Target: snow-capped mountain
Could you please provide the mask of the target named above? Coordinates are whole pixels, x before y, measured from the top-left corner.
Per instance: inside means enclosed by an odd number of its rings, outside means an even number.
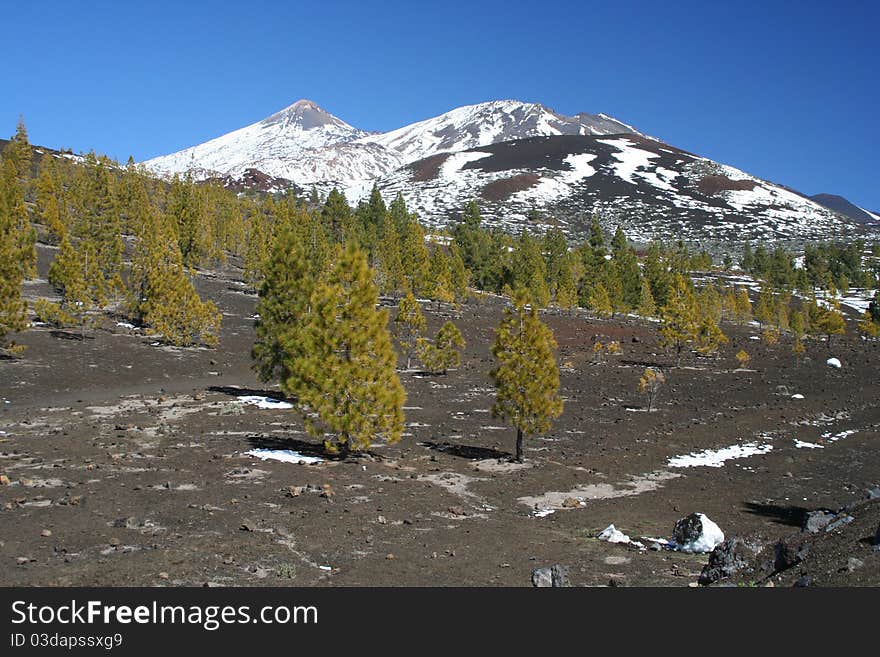
[[[332,180],[339,181],[380,175],[400,165],[398,158],[381,147],[356,142],[369,134],[346,123],[308,100],[300,100],[288,107],[258,122],[204,143],[169,155],[159,157],[143,162],[148,168],[161,175],[190,173],[197,179],[221,176],[241,177],[247,169],[254,169],[273,177],[284,178],[300,183]]]
[[[584,135],[631,133],[640,134],[633,128],[606,115],[579,114],[573,117],[561,115],[541,105],[510,100],[489,102],[458,108],[444,114],[384,134],[371,134],[353,127],[308,100],[301,100],[266,119],[194,147],[146,161],[145,166],[161,175],[190,173],[196,179],[226,176],[241,177],[247,169],[255,169],[269,176],[288,179],[297,184],[331,183],[350,190],[367,187],[371,181],[408,163],[442,152],[456,151],[516,139],[547,135],[579,134]]]
[[[369,133],[351,126],[308,100],[301,100],[266,119],[194,147],[145,162],[147,167],[162,175],[189,173],[196,179],[215,179],[238,191],[248,187],[277,192],[285,186],[326,192],[337,186],[353,204],[367,195],[374,182],[389,199],[400,192],[422,221],[438,226],[448,223],[472,199],[479,201],[487,221],[513,230],[530,223],[529,212],[537,209],[547,223],[559,224],[573,237],[582,237],[594,211],[610,230],[620,223],[634,240],[677,239],[723,244],[743,240],[807,241],[863,234],[867,227],[794,191],[660,142],[605,114],[561,115],[539,104],[505,100],[466,106],[386,133]]]
[[[603,114],[594,115],[583,113],[570,117],[556,113],[542,105],[509,100],[503,100],[460,107],[439,116],[412,124],[386,133],[366,137],[361,141],[380,144],[399,153],[407,164],[442,152],[460,151],[501,142],[540,136],[565,135],[603,135],[627,133],[641,134],[632,127]]]
[[[542,137],[500,143],[458,152],[435,155],[402,168],[380,179],[377,184],[384,197],[393,198],[399,191],[410,209],[431,225],[444,226],[472,200],[477,200],[487,223],[513,231],[535,226],[529,212],[538,210],[542,223],[559,225],[571,236],[584,237],[594,211],[609,231],[621,224],[629,237],[638,242],[675,239],[721,245],[732,242],[770,240],[796,243],[808,240],[851,237],[863,234],[863,227],[804,196],[736,169],[636,134],[606,136],[571,135]]]

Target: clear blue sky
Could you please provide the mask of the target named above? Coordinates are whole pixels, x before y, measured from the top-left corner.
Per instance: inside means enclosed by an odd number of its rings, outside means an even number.
[[[313,0],[306,2],[118,2],[34,0],[4,4],[0,88],[0,135],[11,135],[22,113],[34,144],[103,152],[122,160],[132,155],[138,160],[179,150],[258,120],[302,97],[311,99],[346,121],[365,130],[387,130],[470,103],[503,98],[540,102],[562,113],[605,112],[669,143],[808,193],[835,192],[868,209],[880,210],[880,163],[877,119],[880,96],[880,4],[877,0],[828,2],[597,2],[574,0],[565,3],[504,1],[470,2],[340,2]]]

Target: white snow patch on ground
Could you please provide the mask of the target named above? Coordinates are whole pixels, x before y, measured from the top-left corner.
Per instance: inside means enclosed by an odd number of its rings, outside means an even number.
[[[478,152],[470,152],[454,153],[447,158],[441,166],[440,172],[440,176],[444,178],[451,177],[456,177],[456,174],[461,171],[464,166],[470,162],[479,160],[493,155],[487,152]]]
[[[530,516],[540,518],[545,517],[555,513],[555,509],[538,509],[533,512]]]
[[[700,467],[722,467],[726,461],[744,458],[755,455],[765,454],[773,450],[773,446],[768,444],[761,445],[751,442],[743,444],[734,445],[716,450],[707,450],[670,458],[666,463],[671,467],[679,468]]]
[[[291,409],[294,407],[288,402],[268,397],[258,396],[242,396],[237,398],[237,403],[253,405],[263,409]]]
[[[632,545],[641,549],[644,549],[644,544],[638,541],[634,541],[627,535],[615,528],[614,524],[611,524],[597,535],[597,539],[611,543],[615,543],[628,545]]]
[[[841,369],[842,367],[841,361],[838,359],[833,357],[826,360],[826,364],[831,367],[833,367],[837,369]]]
[[[322,458],[316,457],[306,456],[291,450],[285,450],[258,448],[246,452],[247,455],[253,456],[262,460],[275,460],[289,463],[302,464],[312,464],[324,462]]]
[[[846,438],[851,435],[858,433],[858,430],[847,430],[834,434],[830,432],[823,433],[821,437],[829,442],[835,442],[842,439]]]
[[[591,166],[590,162],[596,158],[595,154],[570,154],[563,159],[571,166],[571,171],[554,172],[553,177],[541,177],[537,184],[527,189],[517,192],[510,197],[512,201],[517,202],[547,204],[571,193],[571,187],[596,173],[596,169]]]
[[[116,325],[118,327],[128,329],[133,329],[137,328],[132,324],[127,322],[117,322]]]
[[[794,441],[795,448],[824,449],[825,446],[814,443],[807,442],[796,439]]]
[[[801,393],[796,393],[791,396],[792,400],[793,399],[801,400],[804,399],[804,395],[800,394]]]

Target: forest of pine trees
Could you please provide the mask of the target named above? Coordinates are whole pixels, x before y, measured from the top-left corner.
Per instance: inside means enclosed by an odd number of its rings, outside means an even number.
[[[772,344],[790,335],[793,352],[802,354],[806,337],[823,337],[828,343],[846,330],[837,295],[853,287],[876,288],[880,277],[880,248],[862,243],[808,245],[801,268],[785,249],[745,246],[740,266],[761,283],[754,305],[746,288],[691,275],[716,269],[707,251],[695,252],[682,243],[652,243],[638,253],[620,228],[607,235],[598,216],[591,217],[587,240],[573,245],[559,227],[509,234],[485,221],[476,202],[470,203],[448,229],[427,233],[399,193],[388,205],[376,187],[353,208],[336,188],[323,199],[314,191],[308,199],[289,193],[259,196],[235,194],[212,182],[196,182],[185,176],[161,181],[129,161],[126,166],[92,153],[78,157],[45,154],[35,159],[23,121],[0,157],[0,348],[12,355],[19,350],[7,337],[28,327],[30,310],[21,295],[23,281],[36,276],[36,239],[54,248],[47,277],[58,299],[37,299],[32,310],[37,320],[83,334],[111,317],[124,317],[169,345],[217,345],[220,333],[221,312],[197,293],[195,271],[234,264],[258,298],[252,359],[257,375],[295,398],[314,433],[327,439],[328,449],[344,453],[367,448],[376,437],[393,442],[400,436],[404,393],[396,372],[398,365],[408,370],[416,359],[427,372],[441,374],[460,365],[464,340],[456,324],[448,321],[429,339],[423,309],[455,309],[485,291],[513,299],[493,349],[498,365],[492,372],[499,390],[495,411],[518,429],[517,456],[522,457],[522,435],[544,430],[560,410],[553,335],[538,318],[539,309],[572,314],[581,308],[600,320],[632,315],[655,319],[660,341],[680,363],[689,353],[712,356],[728,341],[721,324],[759,322],[764,340]],[[880,300],[877,295],[857,326],[866,338],[880,335]],[[397,307],[393,314],[377,308],[380,301]]]

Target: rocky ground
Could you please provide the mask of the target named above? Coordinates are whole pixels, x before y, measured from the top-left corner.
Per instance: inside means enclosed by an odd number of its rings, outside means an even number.
[[[711,557],[724,584],[880,585],[880,553],[874,547],[880,504],[865,497],[880,484],[878,370],[880,345],[850,337],[835,343],[829,352],[843,363],[841,370],[826,366],[829,351],[825,343],[809,342],[805,358],[794,358],[787,343],[768,347],[753,339],[755,329],[724,326],[732,341],[717,358],[690,358],[679,368],[658,348],[654,325],[633,319],[609,321],[550,314],[544,317],[558,338],[565,412],[547,435],[527,439],[525,464],[510,463],[515,433],[491,417],[490,345],[503,308],[497,298],[467,304],[458,311],[426,309],[431,332],[453,313],[467,341],[462,367],[442,377],[400,372],[407,393],[405,438],[393,446],[378,445],[359,458],[306,465],[259,459],[246,453],[261,448],[291,449],[307,456],[322,456],[318,442],[306,435],[293,411],[243,403],[246,396],[282,398],[276,387],[260,385],[249,368],[255,299],[231,274],[201,275],[199,290],[219,304],[224,321],[219,349],[174,349],[110,320],[84,337],[39,326],[19,336],[28,349],[21,358],[0,363],[0,585],[420,585],[531,586],[533,570],[559,564],[569,585],[696,586],[710,556],[609,543],[596,537],[610,523],[631,537],[671,537],[675,522],[694,511],[706,514],[728,537],[744,537],[749,546]],[[646,365],[668,368],[655,412],[648,413],[635,385]],[[813,533],[800,530],[820,508],[854,519]],[[622,353],[594,363],[593,337],[620,340]],[[27,286],[29,296],[50,293],[44,280]],[[746,370],[733,357],[743,347],[753,358]],[[719,466],[690,465],[725,456],[734,456]]]

